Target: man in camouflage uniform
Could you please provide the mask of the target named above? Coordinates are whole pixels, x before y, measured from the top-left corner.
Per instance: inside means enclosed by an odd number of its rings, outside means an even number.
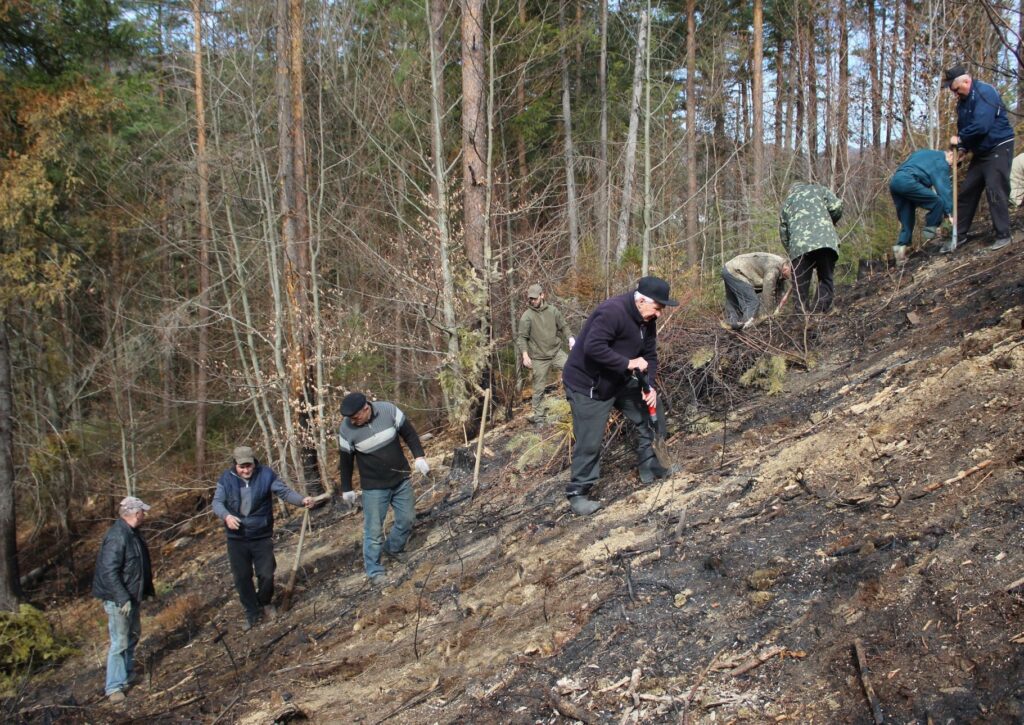
[[[833,274],[838,255],[839,239],[835,227],[842,215],[842,202],[831,190],[817,183],[798,183],[793,186],[780,211],[780,238],[792,262],[800,306],[805,311],[828,312],[832,305],[834,289]],[[817,298],[814,307],[808,306],[811,274],[817,271]]]
[[[563,370],[567,359],[567,353],[563,346],[564,342],[570,351],[575,341],[561,312],[545,301],[545,296],[541,285],[533,283],[528,290],[528,306],[522,315],[518,326],[516,342],[525,368],[532,370],[532,415],[528,418],[532,422],[539,422],[543,420],[541,404],[550,369]]]

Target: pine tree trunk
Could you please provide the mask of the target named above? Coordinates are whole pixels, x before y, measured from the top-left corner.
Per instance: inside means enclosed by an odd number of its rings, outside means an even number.
[[[879,68],[879,45],[877,39],[877,28],[875,6],[874,0],[867,0],[869,44],[868,53],[869,70],[871,87],[870,91],[871,107],[871,143],[876,155],[881,150],[881,100],[882,96],[881,79]]]
[[[484,241],[486,222],[485,204],[487,172],[484,158],[486,151],[486,121],[484,112],[485,86],[483,14],[483,0],[462,0],[462,80],[463,202],[464,244],[470,264],[482,276],[486,273],[484,266]]]
[[[607,42],[608,0],[600,0],[600,41],[599,80],[600,108],[598,161],[596,171],[596,200],[597,210],[596,221],[598,226],[597,235],[602,264],[602,270],[606,279],[609,273],[610,243],[610,196],[608,178],[608,100],[607,77]]]
[[[198,334],[195,389],[196,405],[195,448],[194,464],[197,477],[202,480],[205,474],[208,403],[209,326],[210,322],[210,228],[209,205],[209,166],[207,154],[203,60],[201,0],[192,0],[194,30],[194,79],[198,186],[199,228],[199,255],[197,315]]]

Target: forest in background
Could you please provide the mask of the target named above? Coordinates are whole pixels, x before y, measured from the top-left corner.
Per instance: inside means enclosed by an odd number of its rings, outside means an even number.
[[[78,0],[1,0],[0,5],[0,280],[0,607],[13,609],[18,599],[17,543],[49,530],[71,542],[85,503],[181,488],[205,491],[237,441],[254,442],[290,482],[313,493],[332,484],[332,442],[341,394],[355,388],[400,401],[423,427],[468,427],[486,386],[501,409],[518,405],[519,376],[510,340],[529,284],[540,281],[577,326],[594,303],[650,272],[667,278],[693,316],[716,316],[721,262],[746,250],[778,249],[777,208],[791,182],[812,178],[833,188],[844,201],[842,271],[889,248],[897,227],[887,189],[888,175],[913,148],[941,147],[953,130],[953,97],[938,84],[943,69],[959,61],[1000,90],[1016,121],[1024,107],[1019,55],[1023,18],[1018,3],[925,1],[635,2],[538,1],[187,2]]]

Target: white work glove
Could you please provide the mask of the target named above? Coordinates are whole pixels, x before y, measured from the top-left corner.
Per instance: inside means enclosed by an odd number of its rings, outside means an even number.
[[[130,616],[132,608],[132,604],[130,600],[124,603],[118,607],[118,610],[121,615],[122,616],[126,617]]]
[[[350,506],[354,506],[357,498],[357,495],[355,491],[346,491],[342,493],[342,498],[345,503]]]
[[[430,469],[429,465],[424,457],[420,457],[415,459],[415,465],[417,469],[421,474],[425,476],[429,473]]]
[[[576,341],[575,337],[571,336],[568,339],[568,346],[570,350],[572,350],[574,346]]]

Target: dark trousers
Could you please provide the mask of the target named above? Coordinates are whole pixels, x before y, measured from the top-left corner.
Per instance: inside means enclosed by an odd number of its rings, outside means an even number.
[[[659,463],[652,446],[653,433],[650,427],[650,416],[642,399],[639,384],[633,379],[614,398],[607,400],[597,400],[567,388],[566,392],[573,418],[573,432],[575,441],[572,454],[571,479],[566,488],[566,496],[586,495],[600,478],[600,454],[607,421],[613,407],[619,409],[637,428],[637,462],[641,472],[648,471],[662,476],[667,471]]]
[[[944,216],[942,201],[933,189],[923,184],[910,173],[897,170],[890,183],[890,191],[901,226],[897,244],[905,246],[910,244],[915,223],[915,214],[918,207],[928,210],[925,220],[926,227],[939,227]]]
[[[725,300],[726,304],[725,313],[726,322],[736,328],[741,327],[746,321],[755,317],[760,307],[760,299],[755,287],[733,275],[724,266],[721,273],[725,286]]]
[[[272,538],[266,538],[249,541],[241,539],[227,539],[228,559],[236,590],[247,617],[251,620],[258,616],[262,607],[271,603],[274,590],[274,575],[276,568]],[[253,579],[254,575],[256,579],[255,588]]]
[[[838,255],[835,251],[829,248],[820,248],[799,256],[793,260],[793,267],[798,295],[798,301],[803,311],[826,312],[832,307],[834,293],[834,285],[833,274]],[[815,305],[811,307],[809,303],[811,276],[816,270],[817,276],[817,289]]]
[[[972,158],[964,178],[960,183],[958,189],[957,228],[959,240],[964,240],[970,228],[980,200],[982,191],[986,193],[993,227],[997,239],[1009,238],[1010,234],[1009,204],[1010,172],[1014,149],[1014,141],[1009,141],[984,154],[977,154]]]

